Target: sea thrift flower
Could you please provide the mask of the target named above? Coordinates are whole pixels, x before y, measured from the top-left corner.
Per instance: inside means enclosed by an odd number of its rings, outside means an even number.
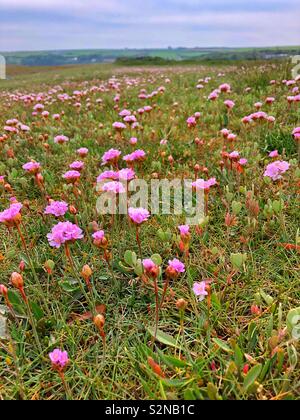
[[[202,190],[209,191],[209,189],[213,186],[217,184],[216,178],[210,178],[210,179],[206,181],[202,179],[197,179],[194,183],[193,181],[192,185],[196,190]]]
[[[128,213],[131,220],[134,224],[139,225],[147,221],[150,216],[150,214],[147,209],[141,208],[134,208],[130,207],[128,210]]]
[[[135,172],[130,168],[126,168],[121,170],[117,173],[117,175],[119,180],[124,181],[129,181],[135,178]]]
[[[279,154],[277,150],[273,150],[275,151],[271,151],[269,154],[269,157],[272,158],[276,158],[280,155]]]
[[[71,242],[74,242],[79,239],[83,239],[83,233],[81,229],[76,225],[70,222],[60,222],[53,227],[51,232],[47,236],[49,243],[52,247],[60,248],[61,245]]]
[[[176,259],[170,260],[169,259],[168,266],[166,272],[167,276],[170,278],[177,278],[179,274],[184,273],[185,271],[185,266],[182,262],[175,258]]]
[[[68,205],[66,202],[52,201],[46,208],[44,212],[44,214],[48,215],[52,215],[56,217],[60,217],[65,215],[67,213],[68,209]]]
[[[59,370],[60,371],[64,370],[65,368],[69,362],[68,353],[59,349],[55,349],[53,352],[49,353],[49,357],[52,364],[52,366],[55,370]]]
[[[219,90],[222,92],[229,93],[231,90],[231,86],[227,83],[223,83],[225,84],[221,84],[219,87]]]
[[[81,148],[77,150],[77,154],[82,158],[86,157],[88,154],[89,150],[86,148]]]
[[[0,213],[0,223],[4,223],[6,226],[11,227],[20,223],[21,219],[21,215],[20,212],[23,206],[22,204],[18,203],[12,203],[9,208]]]
[[[195,294],[199,299],[199,301],[203,301],[208,294],[208,293],[206,290],[206,282],[204,281],[200,282],[195,282],[193,286],[193,291]]]
[[[231,100],[225,100],[224,102],[225,106],[229,109],[231,109],[235,106],[235,102]]]
[[[102,186],[102,191],[105,192],[111,192],[115,194],[119,194],[127,192],[126,191],[122,183],[120,182],[114,181],[112,181],[107,183]]]
[[[116,122],[114,123],[113,124],[113,128],[117,130],[118,131],[122,131],[122,130],[126,129],[126,125],[124,123],[120,122]]]
[[[32,161],[23,165],[22,167],[24,170],[33,174],[37,174],[40,171],[41,165],[40,163],[33,161]]]
[[[188,236],[190,232],[189,233],[190,229],[189,225],[180,225],[179,227],[178,225],[179,232],[180,230],[180,235],[183,236]]]
[[[104,180],[110,179],[113,180],[117,180],[118,178],[118,172],[113,171],[109,170],[111,171],[105,171],[101,174],[98,176],[97,181],[99,183]]]
[[[128,155],[124,156],[123,160],[127,162],[127,163],[131,163],[137,161],[137,162],[141,162],[145,159],[146,155],[146,153],[142,150],[137,150]]]
[[[69,165],[70,169],[74,170],[79,171],[79,172],[83,170],[84,166],[84,163],[80,161],[75,161]]]
[[[138,139],[134,137],[130,138],[130,141],[129,141],[131,145],[136,145],[138,141]]]
[[[108,245],[108,241],[106,237],[105,236],[105,232],[102,230],[98,230],[100,231],[96,231],[92,236],[94,245],[98,248],[101,248],[106,249]]]
[[[235,151],[231,152],[229,155],[229,159],[236,160],[238,159],[240,155],[239,152]]]
[[[238,161],[239,165],[243,166],[247,165],[248,161],[246,158],[242,158]]]
[[[159,267],[150,259],[144,259],[142,262],[146,275],[147,275],[150,277],[155,278],[158,276],[159,272]]]
[[[63,144],[69,141],[69,138],[66,136],[63,135],[59,135],[54,138],[54,142],[57,144]]]
[[[192,116],[193,117],[189,117],[186,122],[187,122],[187,124],[189,128],[194,127],[195,127],[197,123],[196,118]]]
[[[63,176],[64,179],[69,183],[76,183],[79,179],[81,175],[80,172],[73,170],[69,171],[67,171]]]
[[[109,164],[116,164],[119,159],[120,155],[121,155],[121,151],[115,149],[111,149],[104,153],[104,154],[102,157],[102,165]]]
[[[265,177],[269,177],[274,181],[281,179],[283,174],[290,168],[290,164],[288,162],[284,161],[276,161],[267,165],[264,175]]]

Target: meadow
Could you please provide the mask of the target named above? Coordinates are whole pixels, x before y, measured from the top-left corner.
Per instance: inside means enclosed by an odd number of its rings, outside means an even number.
[[[299,190],[300,186],[300,77],[293,78],[290,63],[282,62],[246,62],[239,64],[206,66],[122,67],[114,65],[99,65],[58,68],[9,68],[9,79],[0,82],[0,399],[45,400],[68,399],[239,400],[300,400],[299,324],[300,314],[299,264],[300,238]],[[97,212],[96,202],[108,190],[113,197],[123,195],[123,185],[136,179],[151,180],[193,179],[193,194],[200,190],[205,196],[205,212],[195,225],[186,225],[186,214],[152,214],[144,208],[130,208],[128,215],[102,215]]]

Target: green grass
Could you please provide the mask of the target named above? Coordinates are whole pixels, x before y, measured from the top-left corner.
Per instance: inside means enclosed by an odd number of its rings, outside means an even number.
[[[0,399],[66,399],[66,393],[58,374],[52,368],[47,354],[57,347],[68,350],[70,362],[65,372],[65,379],[73,399],[260,399],[299,399],[299,344],[286,328],[288,311],[299,306],[299,251],[285,249],[281,243],[295,244],[300,225],[299,208],[299,164],[291,133],[299,123],[299,107],[289,108],[286,99],[289,90],[279,82],[290,73],[285,63],[256,65],[245,62],[243,66],[180,66],[141,68],[100,65],[37,70],[32,74],[14,71],[9,81],[0,81],[0,127],[10,118],[17,118],[31,127],[30,133],[10,136],[0,143],[0,173],[11,186],[12,193],[1,184],[0,210],[7,208],[12,195],[26,204],[22,210],[23,224],[29,255],[40,283],[40,288],[15,229],[8,233],[4,226],[0,225],[0,281],[11,290],[10,298],[18,317],[6,316],[9,339],[0,339]],[[195,163],[208,168],[209,175],[217,178],[219,186],[210,192],[209,224],[199,233],[193,226],[189,254],[185,261],[187,271],[171,284],[159,318],[159,330],[169,335],[161,339],[160,332],[154,345],[149,331],[155,324],[155,302],[153,286],[131,272],[125,272],[120,265],[126,249],[138,253],[135,230],[125,217],[116,217],[112,225],[110,216],[97,216],[95,180],[102,170],[100,164],[103,153],[111,147],[119,148],[124,155],[135,149],[127,142],[133,134],[139,139],[137,147],[147,151],[147,160],[135,171],[149,181],[153,176],[193,178]],[[55,223],[54,218],[41,216],[46,203],[32,176],[24,173],[21,166],[31,159],[41,162],[47,196],[67,201],[78,209],[77,215],[67,214],[66,219],[79,224],[86,237],[71,246],[77,273],[72,272],[63,249],[51,249],[46,237]],[[113,110],[116,91],[90,92],[83,97],[81,111],[77,112],[73,101],[62,103],[56,100],[45,106],[51,115],[64,110],[65,114],[59,124],[50,119],[42,121],[31,116],[33,106],[9,100],[6,92],[47,92],[59,84],[67,94],[105,84],[115,74],[120,83],[121,99],[118,110]],[[177,226],[184,223],[184,216],[154,216],[140,228],[143,259],[157,253],[162,257],[162,277],[159,281],[159,292],[161,297],[168,259],[184,258],[178,246]],[[92,320],[78,318],[90,309],[86,297],[78,287],[78,275],[85,263],[91,266],[94,302],[105,306],[105,348]],[[237,150],[250,161],[242,175],[228,169],[221,172],[219,163],[224,141],[219,133],[225,122],[238,137],[234,145],[226,145],[228,151]],[[144,130],[125,130],[121,141],[112,130],[112,122],[120,120],[118,112],[125,107],[133,110],[150,103],[154,108],[151,114],[138,118]],[[24,273],[25,290],[33,309],[37,331],[43,352],[39,353],[21,296],[9,283],[11,272],[18,271],[21,258],[27,263]],[[77,157],[76,150],[80,147],[90,148],[80,185],[81,195],[77,199],[60,177]],[[292,164],[282,182],[267,184],[262,176],[269,161],[267,153],[275,148]],[[263,106],[263,110],[276,117],[275,125],[258,124],[250,128],[242,127],[241,118],[253,112],[253,103],[275,95],[276,101],[272,107]],[[103,252],[91,245],[92,221],[105,230],[110,239],[115,281],[102,257]],[[211,306],[207,300],[198,303],[192,290],[193,282],[211,279]],[[217,102],[206,101],[209,93],[223,82],[231,83],[233,93],[221,96]],[[227,228],[223,220],[235,201],[242,204],[235,226]],[[154,90],[163,84],[167,92],[144,102],[138,99],[140,89]],[[231,253],[247,253],[247,261],[228,282],[233,270]],[[268,217],[264,211],[266,204],[282,199],[284,203],[282,210]],[[199,110],[202,115],[196,130],[187,130],[186,118]],[[64,146],[55,145],[53,139],[58,133],[70,136],[70,142]],[[228,117],[222,100],[227,98],[233,99],[237,105]],[[182,297],[187,303],[181,331],[181,315],[175,304]],[[256,219],[249,209],[249,196],[259,204],[259,213]],[[209,75],[213,79],[200,91],[196,89],[198,80]],[[171,239],[165,243],[158,235],[159,229],[172,231]],[[160,376],[151,369],[149,356],[159,365],[165,377]],[[47,260],[54,261],[53,275],[48,275],[44,267]],[[158,144],[163,137],[169,139],[165,150]],[[204,146],[196,147],[194,137],[204,139]],[[261,314],[253,315],[250,308],[256,304]],[[175,159],[172,167],[166,159],[170,154]],[[128,88],[126,84],[128,78],[137,82]],[[273,79],[278,81],[276,88],[267,82]],[[86,107],[86,97],[91,99],[91,108]],[[247,95],[243,90],[249,86],[253,88]],[[95,103],[100,97],[103,105]]]

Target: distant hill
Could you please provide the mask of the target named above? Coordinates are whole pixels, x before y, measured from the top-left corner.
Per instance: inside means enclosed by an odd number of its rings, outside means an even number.
[[[75,64],[112,63],[116,61],[123,63],[131,63],[150,64],[156,61],[160,64],[173,61],[179,62],[190,61],[196,62],[199,61],[248,60],[282,59],[294,55],[300,55],[300,46],[298,47],[281,47],[259,48],[181,48],[155,49],[129,49],[111,50],[107,49],[91,50],[69,50],[22,52],[5,52],[1,54],[5,56],[8,64],[27,66],[57,66]]]

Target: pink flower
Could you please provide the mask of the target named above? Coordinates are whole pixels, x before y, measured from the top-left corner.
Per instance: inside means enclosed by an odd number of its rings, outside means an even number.
[[[156,268],[156,264],[150,259],[144,259],[142,263],[143,263],[143,266],[146,271],[151,271],[152,269]]]
[[[122,130],[126,129],[126,125],[124,123],[120,122],[116,122],[114,123],[113,124],[113,128],[117,130],[118,131],[122,131]]]
[[[50,246],[58,248],[62,245],[69,242],[73,242],[79,239],[83,239],[83,233],[81,229],[76,225],[68,221],[66,222],[60,222],[52,228],[52,231],[47,236]]]
[[[19,222],[21,218],[21,216],[20,212],[23,206],[22,204],[18,203],[12,203],[9,208],[0,213],[0,223],[3,223],[9,226]]]
[[[104,153],[104,154],[102,157],[102,165],[104,165],[108,163],[112,163],[113,164],[117,162],[121,154],[121,151],[115,149],[111,149]]]
[[[131,145],[136,145],[138,141],[138,139],[134,137],[130,138],[130,141],[129,141]]]
[[[52,215],[56,217],[64,216],[67,213],[68,209],[68,205],[66,202],[52,201],[46,208],[43,214]]]
[[[240,155],[239,152],[235,151],[231,152],[229,155],[229,159],[235,160],[239,158]]]
[[[246,158],[242,158],[238,161],[239,165],[243,166],[247,165],[248,161]]]
[[[74,162],[69,165],[70,169],[76,170],[80,172],[84,167],[84,163],[80,161],[76,161]]]
[[[185,266],[182,262],[175,258],[176,259],[170,260],[169,260],[168,264],[168,269],[174,270],[177,274],[186,272],[185,271]]]
[[[265,101],[266,103],[267,104],[272,104],[275,100],[275,98],[273,97],[268,97],[268,99],[267,97]]]
[[[224,102],[225,106],[229,109],[231,109],[235,106],[235,102],[231,100],[225,100]]]
[[[186,122],[187,122],[188,127],[195,127],[197,123],[196,119],[193,115],[192,117],[189,117]]]
[[[79,172],[75,170],[70,170],[72,171],[67,171],[63,176],[64,179],[68,181],[66,182],[74,183],[79,180],[80,176],[81,176],[80,172]]]
[[[119,194],[127,192],[126,191],[122,183],[120,182],[114,181],[112,181],[107,183],[102,186],[102,191],[105,192],[111,192],[115,194]]]
[[[180,230],[180,235],[185,236],[189,235],[190,228],[189,225],[180,225],[179,227],[178,225],[179,232]]]
[[[142,150],[137,150],[128,155],[124,156],[123,160],[130,163],[130,162],[139,161],[143,161],[145,159],[146,155],[146,153]]]
[[[66,351],[62,351],[59,349],[55,349],[53,352],[49,353],[49,357],[52,364],[54,368],[61,370],[65,368],[69,362],[68,354]]]
[[[54,142],[57,144],[63,144],[69,141],[69,138],[66,136],[63,135],[59,135],[54,138]]]
[[[87,148],[81,148],[77,150],[77,154],[81,157],[82,157],[82,158],[87,156],[89,151]]]
[[[221,84],[219,87],[219,90],[222,92],[229,93],[231,90],[231,86],[227,83],[223,83],[225,84]]]
[[[221,134],[222,134],[224,138],[227,138],[230,133],[231,132],[227,129],[225,128],[221,130]]]
[[[92,236],[94,240],[98,241],[102,241],[105,236],[105,232],[102,230],[98,230],[100,231],[95,232]]]
[[[118,179],[118,172],[112,171],[113,170],[104,171],[104,172],[98,176],[97,181],[99,184],[102,181],[107,179],[116,180]]]
[[[196,190],[204,190],[208,191],[211,187],[217,184],[216,178],[210,178],[210,179],[206,181],[202,179],[197,179],[194,183],[193,181],[192,185]]]
[[[267,165],[264,175],[265,177],[269,177],[274,181],[281,179],[283,174],[290,168],[290,164],[288,162],[284,161],[276,161]]]
[[[126,168],[121,170],[117,173],[119,180],[124,181],[129,181],[135,178],[135,172],[130,168]]]
[[[199,301],[202,301],[208,294],[208,292],[206,290],[206,282],[204,281],[200,282],[195,282],[193,286],[193,291],[198,298],[199,296]]]
[[[139,225],[147,221],[150,216],[150,215],[149,211],[143,208],[134,208],[131,207],[128,209],[128,213],[130,218],[132,222],[138,225]]]
[[[273,150],[275,151],[271,151],[269,154],[270,159],[271,158],[275,158],[279,156],[279,154],[277,150]]]
[[[32,161],[23,165],[22,167],[25,171],[36,174],[38,172],[39,172],[41,165],[40,163],[33,161]]]
[[[122,110],[119,114],[119,116],[124,117],[129,116],[131,115],[131,111],[130,111],[126,109]]]

